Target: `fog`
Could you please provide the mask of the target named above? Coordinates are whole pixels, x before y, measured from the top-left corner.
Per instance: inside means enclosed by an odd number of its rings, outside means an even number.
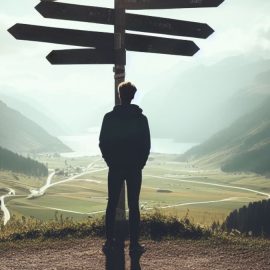
[[[139,91],[134,102],[143,108],[149,120],[153,136],[175,139],[180,142],[193,143],[201,142],[259,104],[269,92],[250,94],[259,82],[257,77],[269,70],[270,46],[270,20],[269,16],[270,4],[268,0],[253,1],[249,0],[226,0],[219,8],[190,10],[175,10],[137,11],[136,13],[208,23],[216,32],[209,38],[205,40],[193,39],[202,50],[193,57],[170,56],[154,54],[127,52],[127,62],[126,79],[135,83]],[[26,0],[10,0],[1,3],[0,16],[0,50],[0,99],[46,129],[54,136],[88,133],[89,128],[100,126],[104,113],[112,109],[114,101],[113,65],[61,66],[53,66],[48,63],[45,57],[52,49],[71,48],[67,46],[21,41],[15,40],[6,30],[17,22],[89,30],[113,32],[113,27],[93,24],[43,19],[33,7],[40,1]],[[111,7],[113,1],[78,1],[72,3]]]

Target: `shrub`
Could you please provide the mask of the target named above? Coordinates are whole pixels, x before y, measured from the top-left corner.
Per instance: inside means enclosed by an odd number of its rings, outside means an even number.
[[[104,221],[104,217],[94,219],[90,217],[82,221],[75,221],[71,218],[64,218],[56,212],[54,220],[44,221],[39,220],[32,217],[28,218],[23,217],[19,219],[13,216],[12,218],[6,226],[1,225],[0,230],[0,241],[12,241],[16,240],[41,238],[45,239],[54,238],[62,238],[71,237],[78,238],[92,236],[104,237],[105,233]],[[141,225],[141,235],[146,238],[150,238],[155,240],[159,240],[165,237],[175,238],[196,239],[210,236],[210,230],[201,227],[201,226],[192,224],[189,220],[187,216],[181,219],[175,216],[170,216],[162,214],[157,211],[150,214],[146,214],[142,216]]]

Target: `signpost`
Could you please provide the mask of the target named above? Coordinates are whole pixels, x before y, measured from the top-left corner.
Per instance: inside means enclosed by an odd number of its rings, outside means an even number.
[[[120,101],[118,93],[118,88],[119,84],[123,82],[125,79],[126,52],[126,48],[125,37],[126,39],[125,30],[125,7],[120,8],[119,6],[122,0],[114,0],[115,6],[115,11],[114,34],[114,40],[115,62],[114,70],[115,76],[115,105],[119,105]],[[125,184],[123,184],[120,195],[117,209],[116,214],[116,224],[115,228],[116,236],[120,242],[124,242],[126,235],[125,223],[126,219],[125,202]]]
[[[47,27],[34,25],[22,24],[16,24],[8,30],[15,38],[19,40],[23,40],[43,42],[59,44],[68,45],[78,46],[82,47],[105,48],[109,48],[113,49],[113,41],[114,35],[111,33],[107,33],[88,31],[67,29],[52,27]]]
[[[132,14],[125,14],[125,29],[128,30],[153,33],[200,38],[204,39],[208,37],[214,32],[211,27],[204,23],[191,22],[157,17]],[[115,21],[115,10],[113,9],[97,7],[78,5],[54,2],[41,2],[36,7],[36,9],[43,17],[48,18],[95,23],[111,25],[114,25]]]
[[[141,52],[155,53],[176,55],[189,56],[193,56],[199,49],[193,41],[185,40],[164,38],[144,35],[130,34],[121,35],[120,40],[119,37],[120,33],[116,32],[116,34],[110,33],[88,31],[49,27],[40,26],[24,24],[16,24],[8,30],[17,40],[26,40],[51,43],[84,47],[103,48],[113,52],[114,46],[120,46],[125,38],[125,50]],[[117,41],[117,44],[113,43]]]
[[[117,90],[119,84],[125,80],[126,50],[141,52],[165,54],[189,56],[193,56],[199,49],[193,41],[142,35],[125,33],[126,30],[180,36],[199,38],[207,39],[214,31],[211,27],[204,23],[192,22],[126,13],[126,9],[161,9],[184,8],[200,8],[217,7],[225,0],[114,0],[115,8],[113,9],[62,3],[45,0],[40,3],[36,6],[37,11],[46,18],[96,23],[114,25],[114,33],[108,33],[77,30],[22,24],[16,24],[8,30],[16,39],[53,43],[84,47],[83,49],[53,50],[47,57],[48,61],[52,64],[114,64],[115,82],[115,105],[120,103]],[[123,240],[125,233],[123,226],[125,219],[125,189],[123,185],[117,212],[118,230],[118,236],[120,240]]]
[[[58,65],[65,65],[70,64],[68,65],[77,64],[114,64],[115,62],[114,51],[112,50],[100,49],[69,49],[65,50],[54,50],[49,54],[48,54],[46,58],[51,64]]]
[[[161,0],[125,0],[121,1],[121,6],[126,7],[124,8],[133,10],[146,9],[166,9],[185,8],[201,8],[214,7],[218,7],[225,0],[165,0],[167,1]]]

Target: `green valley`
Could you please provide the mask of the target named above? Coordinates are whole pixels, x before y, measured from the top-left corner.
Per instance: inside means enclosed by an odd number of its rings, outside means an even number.
[[[144,171],[141,199],[141,212],[145,213],[160,209],[161,212],[175,214],[180,217],[187,215],[193,222],[209,226],[213,221],[224,221],[227,215],[233,210],[254,201],[258,201],[269,197],[270,191],[269,180],[265,177],[254,174],[241,173],[237,174],[225,173],[216,169],[208,169],[204,167],[196,167],[192,164],[184,162],[177,162],[177,155],[153,154]],[[28,217],[32,216],[43,220],[54,219],[56,211],[60,213],[65,217],[72,217],[78,220],[104,214],[107,201],[107,169],[104,162],[98,156],[85,158],[69,159],[59,157],[51,158],[43,157],[43,162],[48,163],[50,168],[58,169],[73,168],[68,176],[58,175],[53,176],[52,185],[46,190],[44,195],[31,199],[27,198],[31,189],[37,189],[45,185],[45,179],[36,180],[32,178],[15,181],[14,174],[0,172],[0,187],[9,187],[15,189],[21,196],[9,198],[6,204],[12,215]],[[76,167],[81,167],[85,173],[75,173]],[[2,179],[5,174],[5,180]]]

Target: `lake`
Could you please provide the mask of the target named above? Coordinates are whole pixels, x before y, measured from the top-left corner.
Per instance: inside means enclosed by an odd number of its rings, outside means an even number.
[[[77,135],[67,136],[60,136],[59,139],[69,147],[75,151],[72,153],[61,154],[66,157],[74,157],[87,156],[100,155],[100,151],[98,146],[99,142],[99,132],[89,132],[91,133]],[[197,144],[198,143],[180,143],[176,142],[172,139],[160,138],[152,138],[151,143],[151,152],[169,154],[182,154]]]

